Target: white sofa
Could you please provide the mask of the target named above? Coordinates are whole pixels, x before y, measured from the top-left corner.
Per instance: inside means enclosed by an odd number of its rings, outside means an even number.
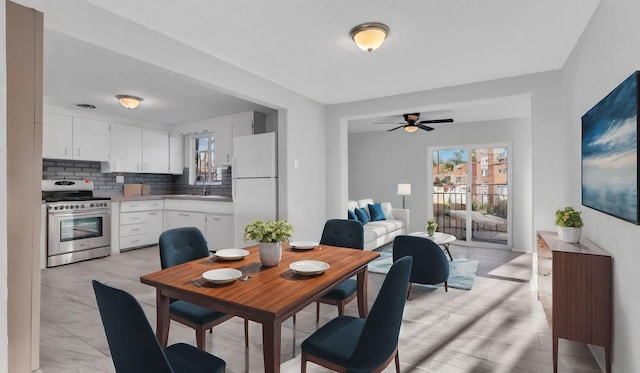
[[[381,206],[387,220],[371,221],[363,225],[364,231],[364,250],[373,250],[386,244],[391,243],[396,236],[406,234],[409,224],[409,209],[393,209],[390,202],[382,202]],[[347,206],[349,210],[353,211],[357,208],[365,208],[371,217],[367,204],[374,204],[373,199],[362,199],[360,200],[353,200],[349,201]]]

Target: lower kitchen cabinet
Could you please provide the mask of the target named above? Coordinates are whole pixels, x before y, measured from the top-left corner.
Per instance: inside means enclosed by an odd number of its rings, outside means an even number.
[[[165,230],[167,230],[182,227],[195,227],[199,229],[204,235],[206,231],[206,213],[202,212],[180,211],[173,210],[165,211]]]
[[[209,249],[210,250],[216,250],[228,248],[232,248],[234,244],[233,234],[232,234],[234,226],[233,215],[227,214],[222,214],[206,213],[206,237]]]
[[[150,200],[148,201],[126,201],[121,203],[120,212],[120,250],[125,250],[137,247],[146,246],[157,244],[159,235],[163,232],[163,200]]]

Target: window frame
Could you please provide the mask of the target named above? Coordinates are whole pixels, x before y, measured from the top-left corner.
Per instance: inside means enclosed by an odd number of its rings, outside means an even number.
[[[205,181],[205,185],[222,185],[222,167],[215,165],[215,136],[213,132],[204,132],[199,134],[193,134],[189,136],[189,155],[190,159],[189,164],[189,185],[201,185],[200,181],[196,180],[197,175],[199,175],[197,168],[197,159],[200,153],[196,147],[196,140],[203,138],[209,138],[209,159],[213,161],[213,167],[207,166],[207,170],[214,167],[216,170],[217,180],[209,181]]]

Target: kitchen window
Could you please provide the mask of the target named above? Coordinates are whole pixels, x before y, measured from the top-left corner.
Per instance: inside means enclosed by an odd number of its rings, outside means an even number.
[[[215,162],[214,153],[215,142],[213,134],[209,134],[201,136],[194,137],[195,161],[193,164],[194,173],[191,179],[194,184],[203,183],[199,176],[204,177],[205,184],[220,184],[222,172],[221,168],[216,166]]]

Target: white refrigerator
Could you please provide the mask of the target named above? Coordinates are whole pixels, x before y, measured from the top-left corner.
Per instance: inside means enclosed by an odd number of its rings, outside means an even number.
[[[233,138],[232,179],[232,192],[234,211],[234,237],[235,247],[243,247],[249,245],[244,240],[244,227],[255,220],[276,220],[278,215],[277,204],[277,144],[275,131],[267,133]]]

